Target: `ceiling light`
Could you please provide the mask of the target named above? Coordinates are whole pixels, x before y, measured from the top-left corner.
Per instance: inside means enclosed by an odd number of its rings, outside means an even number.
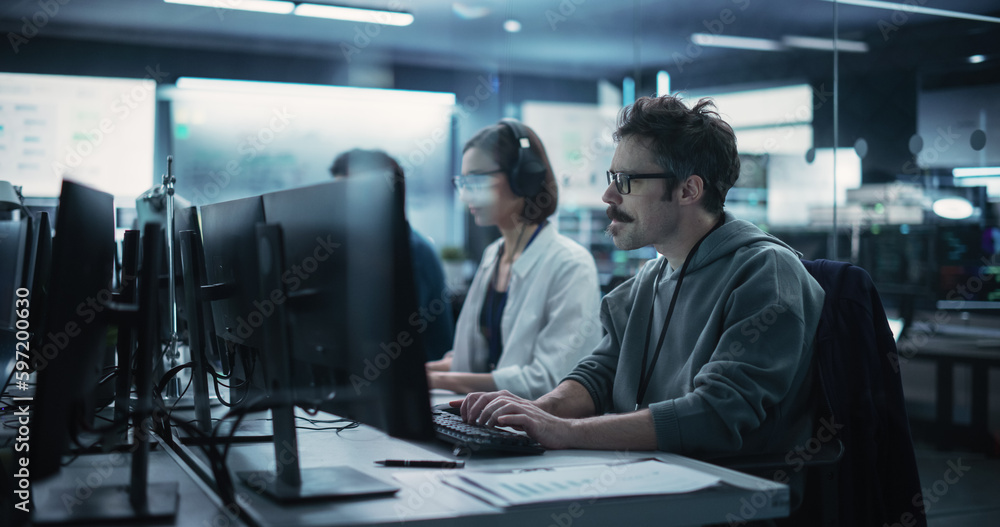
[[[932,206],[934,213],[943,218],[958,220],[969,218],[973,215],[974,209],[972,205],[967,199],[959,197],[948,197],[935,200]]]
[[[296,5],[289,1],[253,0],[242,0],[231,2],[226,2],[218,0],[163,0],[167,3],[190,5],[194,6],[207,7],[260,12],[278,14],[287,14],[292,12]]]
[[[790,47],[831,51],[834,49],[834,40],[829,39],[799,36],[786,36],[782,38],[782,43]],[[869,52],[869,47],[867,43],[863,42],[838,39],[836,43],[838,51],[861,53]]]
[[[516,33],[522,30],[522,24],[518,21],[513,19],[509,19],[504,22],[503,26],[504,30],[510,33]]]
[[[918,6],[907,3],[899,3],[876,0],[826,0],[824,1],[858,6],[899,11],[906,13],[914,13],[979,21],[996,23],[1000,23],[1000,18],[948,10]]]
[[[325,85],[236,80],[226,79],[214,79],[191,77],[179,77],[176,82],[176,88],[183,90],[193,90],[212,91],[232,94],[239,93],[251,95],[271,95],[295,97],[315,97],[328,99],[385,100],[389,93],[395,102],[404,99],[420,105],[455,105],[455,94],[445,92],[429,92],[410,90],[396,90]]]
[[[691,41],[696,44],[704,46],[742,49],[766,51],[782,51],[786,49],[785,45],[778,41],[765,39],[719,35],[699,33],[691,34]]]
[[[983,55],[979,54],[976,55],[968,56],[967,61],[972,64],[977,64],[985,61],[986,59],[987,58]]]
[[[974,177],[983,177],[1000,176],[1000,167],[963,167],[961,168],[954,168],[952,172],[953,176],[957,178]]]
[[[414,19],[412,14],[403,12],[324,5],[304,3],[294,8],[294,15],[357,22],[365,22],[396,26],[407,26],[413,23]]]

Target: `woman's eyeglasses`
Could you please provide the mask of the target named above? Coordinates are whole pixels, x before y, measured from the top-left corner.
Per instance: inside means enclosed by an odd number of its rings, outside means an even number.
[[[472,174],[453,176],[452,181],[455,189],[461,191],[467,191],[484,190],[493,186],[497,180],[495,175],[504,171],[497,170],[492,172],[477,174]]]

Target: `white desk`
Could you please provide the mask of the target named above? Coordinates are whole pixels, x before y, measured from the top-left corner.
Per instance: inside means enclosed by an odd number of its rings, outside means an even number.
[[[247,511],[250,523],[264,525],[299,526],[364,526],[397,524],[404,522],[425,525],[474,525],[478,527],[524,525],[568,527],[618,525],[697,525],[788,516],[789,491],[787,486],[680,456],[661,452],[551,451],[535,456],[483,455],[478,453],[466,459],[465,469],[442,470],[380,467],[373,461],[385,459],[453,460],[450,447],[442,442],[409,442],[390,437],[375,428],[363,426],[338,434],[333,431],[298,431],[301,468],[347,465],[401,487],[400,491],[391,497],[314,502],[286,505],[276,503],[252,488],[239,483],[236,494],[239,507]],[[571,503],[564,502],[507,510],[495,507],[440,482],[438,476],[460,470],[502,470],[596,464],[651,457],[710,473],[722,478],[722,485],[694,493],[651,497],[595,500],[585,497]],[[273,445],[269,443],[232,445],[227,462],[230,472],[276,468]],[[204,467],[205,457],[197,448],[183,447],[194,465]],[[434,396],[435,402],[441,402],[449,397]],[[614,485],[610,475],[607,484]]]

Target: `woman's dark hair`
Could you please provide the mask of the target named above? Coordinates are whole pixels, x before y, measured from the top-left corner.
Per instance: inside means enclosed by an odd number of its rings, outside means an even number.
[[[542,163],[545,169],[544,180],[538,193],[533,196],[526,196],[524,208],[521,215],[524,220],[536,224],[543,222],[556,211],[558,204],[558,190],[554,174],[543,145],[535,132],[529,127],[522,124],[528,135],[532,151]],[[518,159],[518,145],[513,131],[506,125],[499,123],[482,129],[466,142],[463,148],[463,154],[470,149],[475,148],[491,153],[493,158],[507,177],[508,181]]]
[[[699,100],[690,110],[678,97],[666,95],[658,97],[641,97],[621,112],[613,138],[617,142],[628,136],[635,136],[642,139],[647,147],[652,150],[660,167],[676,177],[667,180],[667,189],[664,198],[668,200],[676,186],[690,175],[699,175],[704,181],[705,195],[703,202],[705,209],[714,214],[722,213],[727,191],[735,184],[740,172],[740,164],[734,131],[717,113],[713,102],[706,98]]]

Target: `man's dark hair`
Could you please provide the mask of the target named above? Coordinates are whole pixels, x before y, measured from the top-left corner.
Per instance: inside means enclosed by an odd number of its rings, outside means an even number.
[[[680,181],[691,175],[699,175],[704,182],[705,196],[702,201],[705,209],[714,214],[721,213],[729,189],[735,184],[740,172],[740,164],[734,131],[714,110],[715,104],[708,98],[701,99],[690,110],[678,97],[666,95],[658,97],[641,97],[621,112],[613,138],[617,142],[628,136],[640,138],[646,146],[652,150],[660,167],[666,172],[673,174],[674,178],[666,180],[668,187],[663,199],[669,200]]]
[[[538,224],[544,221],[556,211],[558,204],[558,190],[554,174],[543,145],[535,132],[529,127],[522,125],[527,133],[532,151],[546,168],[541,190],[534,196],[526,196],[524,208],[521,215],[528,222]],[[508,126],[499,123],[482,129],[466,142],[462,150],[463,154],[470,149],[476,148],[490,153],[501,169],[509,178],[518,159],[518,144],[513,132]]]
[[[333,177],[347,177],[351,175],[369,175],[377,174],[390,179],[386,182],[397,186],[401,195],[405,197],[405,174],[398,162],[384,151],[375,149],[369,150],[357,148],[338,154],[329,170]]]

